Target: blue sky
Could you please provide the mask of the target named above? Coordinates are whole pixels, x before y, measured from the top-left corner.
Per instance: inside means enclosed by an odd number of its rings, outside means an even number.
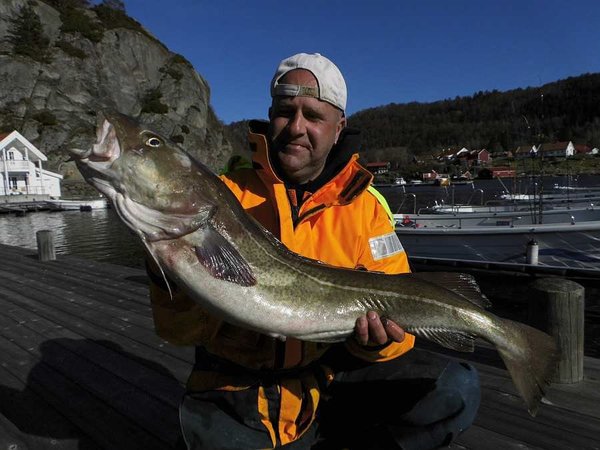
[[[269,105],[269,82],[280,60],[297,52],[318,52],[332,59],[344,74],[348,87],[348,114],[389,103],[428,102],[469,95],[481,90],[506,90],[536,86],[588,72],[600,72],[600,0],[363,0],[305,0],[301,1],[239,0],[124,0],[127,13],[141,23],[171,50],[186,57],[208,82],[211,89],[211,104],[217,116],[225,123],[246,119],[266,118]]]

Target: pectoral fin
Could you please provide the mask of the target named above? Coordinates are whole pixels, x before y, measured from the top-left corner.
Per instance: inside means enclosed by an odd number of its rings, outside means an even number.
[[[242,286],[254,286],[256,282],[252,269],[247,262],[233,246],[222,236],[216,231],[209,228],[204,231],[204,237],[202,245],[194,248],[199,261],[213,277],[223,280],[238,284]]]

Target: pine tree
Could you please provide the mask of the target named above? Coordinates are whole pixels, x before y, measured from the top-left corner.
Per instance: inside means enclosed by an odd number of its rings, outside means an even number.
[[[50,58],[49,55],[49,39],[44,35],[42,25],[39,17],[29,2],[27,5],[21,7],[18,15],[14,18],[10,20],[9,34],[8,39],[13,45],[13,50],[14,54],[23,55],[40,62],[48,62]]]

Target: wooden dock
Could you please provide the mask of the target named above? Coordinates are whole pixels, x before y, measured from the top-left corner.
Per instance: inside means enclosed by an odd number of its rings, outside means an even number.
[[[0,449],[182,449],[178,419],[178,406],[193,359],[193,349],[170,346],[155,335],[147,291],[147,278],[142,270],[62,256],[55,262],[39,262],[35,251],[0,245],[0,395]],[[468,357],[480,371],[483,388],[483,400],[475,425],[461,435],[451,448],[456,449],[586,449],[600,448],[600,359],[585,358],[585,381],[572,385],[553,385],[536,418],[529,417],[494,349],[484,346]]]

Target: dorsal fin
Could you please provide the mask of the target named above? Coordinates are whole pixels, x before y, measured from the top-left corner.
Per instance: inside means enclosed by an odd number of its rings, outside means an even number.
[[[482,308],[487,308],[491,306],[491,302],[481,291],[474,277],[471,275],[463,273],[445,272],[421,272],[413,274],[416,278],[439,285],[461,296],[473,304]]]

